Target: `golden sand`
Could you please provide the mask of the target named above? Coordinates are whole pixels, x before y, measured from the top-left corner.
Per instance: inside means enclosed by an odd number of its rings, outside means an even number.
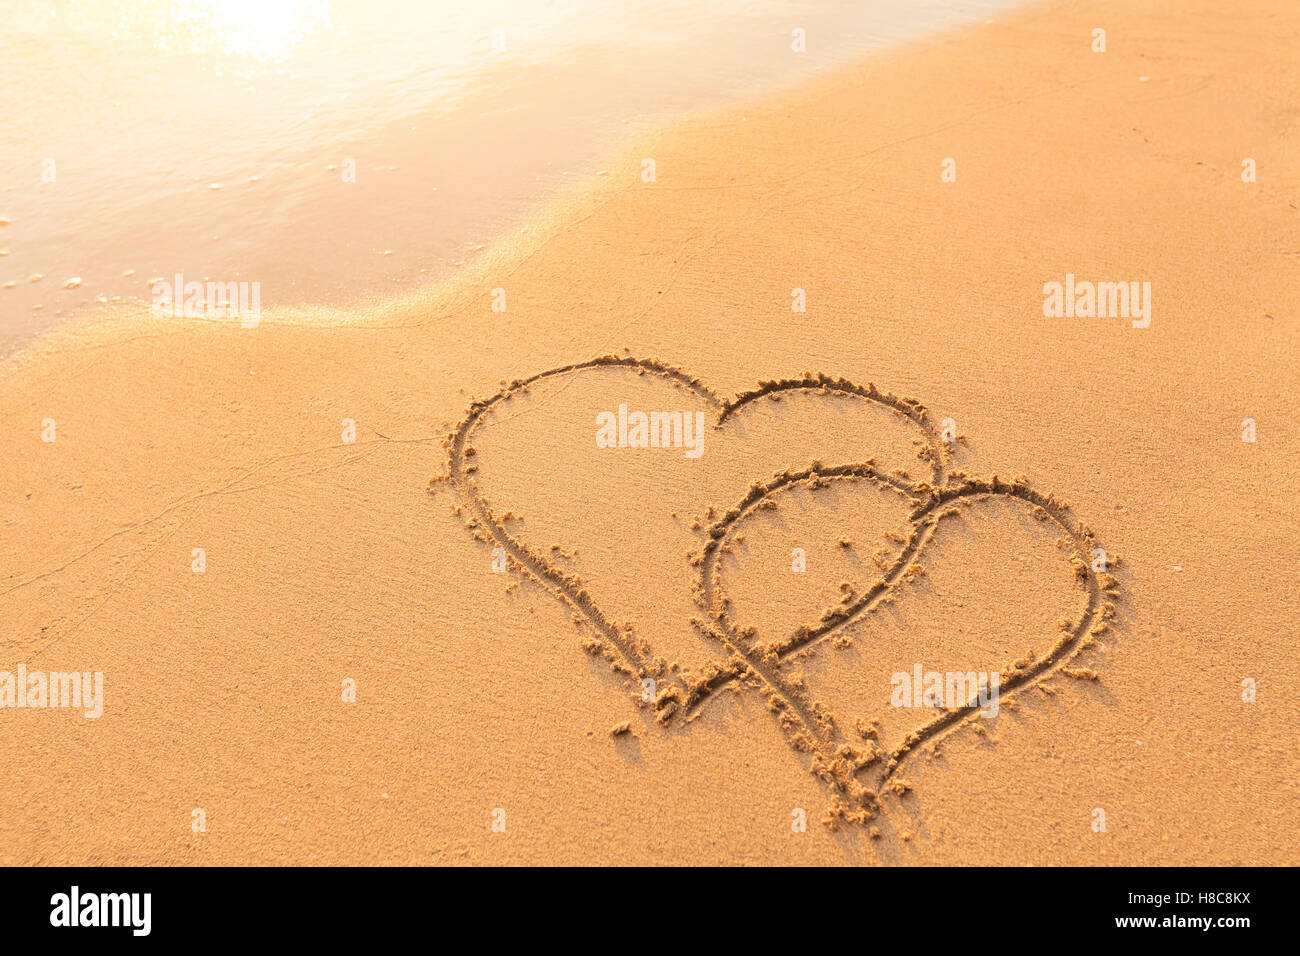
[[[1294,863],[1298,811],[1296,612],[1297,232],[1300,10],[1279,0],[1144,2],[1047,5],[908,47],[763,103],[698,117],[632,144],[597,178],[443,285],[357,314],[267,312],[258,326],[131,315],[60,330],[2,367],[1,670],[104,672],[103,715],[0,708],[0,863]],[[924,670],[1001,673],[1000,713],[891,707],[891,674]],[[1151,282],[1151,319],[1044,316],[1044,285],[1065,278]],[[704,416],[703,447],[599,448],[595,416],[621,408]],[[1106,53],[1091,50],[1093,28],[1106,29]]]

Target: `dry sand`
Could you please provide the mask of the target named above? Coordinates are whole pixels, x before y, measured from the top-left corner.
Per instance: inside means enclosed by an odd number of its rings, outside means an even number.
[[[580,189],[444,285],[358,314],[269,312],[258,326],[126,316],[54,333],[2,366],[0,669],[103,671],[106,703],[98,720],[65,710],[0,710],[0,863],[1297,863],[1297,408],[1296,320],[1300,299],[1300,11],[1283,0],[1049,4],[909,47],[761,104],[700,117],[635,143]],[[890,706],[892,673],[925,670],[1000,671],[1004,688],[997,718]],[[703,452],[596,448],[595,417],[619,407],[704,415]],[[1153,319],[1043,317],[1043,283],[1081,278],[1151,282]],[[1107,52],[1091,52],[1092,28],[1107,30]],[[1242,182],[1242,158],[1255,159],[1259,182]]]

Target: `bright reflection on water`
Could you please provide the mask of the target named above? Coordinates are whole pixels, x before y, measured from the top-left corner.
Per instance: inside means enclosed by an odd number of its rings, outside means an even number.
[[[123,0],[0,0],[0,90],[4,90],[0,159],[0,261],[0,355],[29,333],[99,301],[147,301],[149,277],[175,274],[262,282],[262,304],[347,302],[409,288],[463,262],[477,246],[513,226],[560,185],[596,171],[635,128],[691,110],[745,98],[933,29],[987,18],[1016,0]],[[791,30],[807,31],[807,53],[791,52]],[[342,178],[348,161],[356,165],[356,183]],[[74,275],[83,281],[71,292],[63,284]]]

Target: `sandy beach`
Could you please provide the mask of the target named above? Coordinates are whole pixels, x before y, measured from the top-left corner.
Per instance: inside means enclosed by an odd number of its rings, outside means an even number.
[[[73,864],[1296,864],[1300,811],[1298,608],[1300,358],[1300,9],[1285,0],[1045,2],[906,44],[745,103],[628,133],[601,163],[438,281],[348,307],[269,304],[257,320],[161,316],[128,304],[37,337],[0,366],[0,775],[0,864]],[[3,672],[102,674],[101,711],[4,701]],[[966,699],[923,707],[929,674],[999,675],[996,708]]]

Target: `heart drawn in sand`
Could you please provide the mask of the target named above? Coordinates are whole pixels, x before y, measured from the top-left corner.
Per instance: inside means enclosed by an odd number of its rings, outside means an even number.
[[[848,626],[862,624],[881,608],[905,597],[923,571],[917,560],[943,538],[948,521],[960,523],[963,510],[982,502],[1011,502],[1055,536],[1067,579],[1082,597],[1082,609],[1027,637],[1035,646],[1001,672],[999,693],[1004,699],[1062,669],[1107,626],[1116,609],[1107,600],[1118,584],[1095,557],[1103,552],[1092,534],[1070,516],[1067,506],[1022,480],[974,477],[950,468],[949,444],[921,404],[842,379],[806,373],[802,378],[766,382],[727,401],[687,372],[658,361],[604,355],[514,381],[489,398],[475,401],[447,439],[448,471],[434,481],[451,483],[459,499],[457,510],[471,531],[514,571],[541,584],[574,612],[574,620],[597,635],[588,644],[629,680],[635,698],[653,707],[660,722],[689,721],[725,687],[752,687],[764,694],[789,744],[810,757],[812,772],[832,788],[831,818],[866,822],[878,811],[881,789],[904,790],[898,770],[921,745],[965,724],[978,724],[980,703],[974,694],[919,711],[899,741],[886,744],[875,721],[859,721],[851,728],[786,667],[830,639],[839,647],[849,647]],[[787,467],[751,484],[739,500],[697,502],[712,523],[697,529],[703,545],[683,562],[693,573],[696,616],[690,623],[714,652],[702,665],[684,672],[656,654],[650,642],[612,616],[618,611],[582,577],[562,565],[552,552],[530,543],[511,522],[513,513],[494,510],[479,485],[491,464],[474,442],[479,428],[544,383],[563,387],[582,376],[653,376],[707,411],[711,431],[749,451],[741,418],[761,402],[787,402],[803,396],[866,403],[911,430],[913,453],[930,474],[918,480],[899,467],[888,471],[869,456],[829,463],[818,460]],[[744,539],[795,495],[831,488],[848,496],[880,491],[900,506],[901,524],[885,535],[896,546],[876,553],[872,577],[859,588],[843,583],[841,600],[812,619],[766,634],[746,622],[747,610],[728,589],[727,574],[744,575]],[[764,570],[753,604],[777,604],[775,576]]]

